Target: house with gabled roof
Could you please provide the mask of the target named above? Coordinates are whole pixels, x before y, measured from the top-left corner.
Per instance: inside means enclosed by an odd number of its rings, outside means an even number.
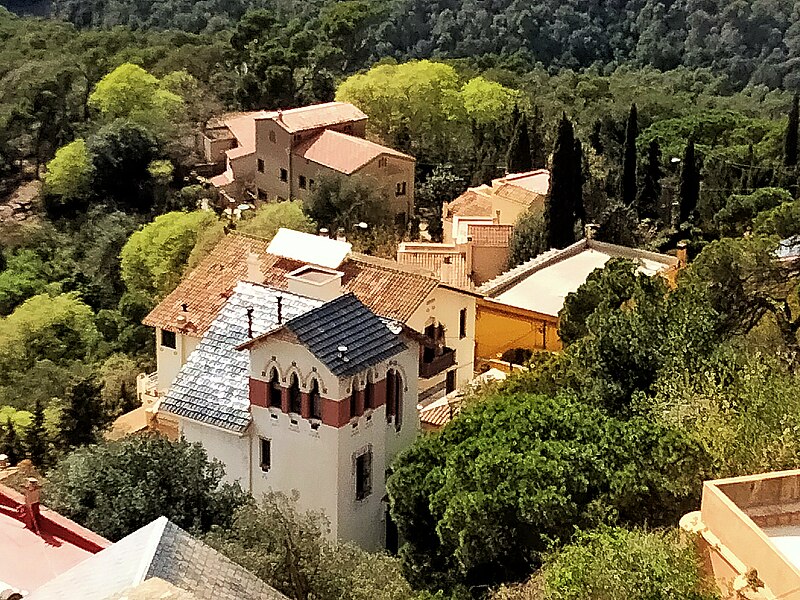
[[[238,113],[224,117],[207,127],[202,144],[207,162],[224,165],[224,171],[210,180],[212,184],[233,198],[262,201],[307,200],[323,177],[358,177],[366,180],[386,199],[386,206],[395,216],[397,223],[404,225],[413,212],[415,159],[409,155],[365,139],[367,116],[352,104],[340,102],[331,102],[285,110]]]

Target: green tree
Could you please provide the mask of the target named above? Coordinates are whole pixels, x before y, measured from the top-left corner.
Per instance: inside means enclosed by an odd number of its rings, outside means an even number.
[[[236,512],[231,528],[214,527],[205,540],[224,554],[294,600],[308,600],[312,598],[338,598],[344,600],[410,600],[414,595],[408,583],[403,579],[398,561],[385,555],[366,552],[353,545],[329,541],[330,527],[326,516],[320,512],[300,512],[296,505],[297,498],[278,493],[264,494],[257,506],[249,505]]]
[[[784,166],[789,167],[796,167],[798,160],[798,129],[800,126],[800,97],[796,93],[793,98],[785,134],[784,139]]]
[[[387,208],[385,200],[375,191],[380,188],[371,179],[352,177],[345,178],[344,177],[321,177],[317,182],[316,187],[303,207],[309,218],[333,232],[342,229],[347,233],[352,232],[358,223],[365,222],[371,227],[381,229],[392,223],[393,216]]]
[[[660,531],[628,530],[621,528],[603,528],[599,530],[579,533],[574,541],[549,557],[541,571],[525,584],[501,589],[492,596],[492,600],[521,600],[539,598],[550,600],[601,600],[621,598],[632,600],[714,600],[717,596],[712,582],[707,580],[702,571],[694,544],[677,530]]]
[[[55,156],[47,165],[47,171],[44,177],[45,190],[47,194],[59,197],[59,205],[63,208],[74,202],[85,201],[91,193],[94,174],[94,167],[90,152],[84,139],[78,139],[57,150]]]
[[[543,115],[538,105],[534,107],[531,121],[530,136],[530,142],[532,154],[532,168],[537,169],[542,169],[546,167],[547,157]]]
[[[638,114],[636,104],[632,104],[630,110],[627,121],[625,133],[625,141],[623,153],[623,160],[621,182],[621,200],[624,205],[630,207],[634,205],[637,195],[637,149],[636,142],[639,134],[638,121]]]
[[[680,223],[687,222],[696,212],[700,194],[700,187],[701,177],[695,152],[695,143],[693,139],[690,139],[684,151],[683,158],[681,162],[680,185]]]
[[[527,118],[524,113],[520,114],[515,109],[514,120],[514,134],[508,150],[507,159],[507,168],[509,173],[519,173],[531,171],[533,167],[532,162],[532,156],[530,139],[529,135]]]
[[[564,248],[575,242],[576,212],[576,204],[582,202],[580,175],[581,167],[576,152],[576,143],[573,126],[566,114],[562,114],[559,124],[552,162],[550,184],[549,190],[545,201],[545,225],[547,232],[547,243],[550,248]]]
[[[762,188],[749,194],[733,194],[728,199],[725,206],[714,215],[714,222],[723,236],[739,236],[751,229],[754,219],[761,213],[792,201],[792,196],[785,190],[778,188]]]
[[[25,433],[25,446],[27,455],[34,464],[39,467],[43,466],[47,455],[47,449],[48,445],[47,434],[45,427],[45,420],[44,407],[40,399],[37,398],[34,405],[33,418]]]
[[[2,430],[2,445],[0,445],[0,452],[6,455],[12,465],[16,464],[22,456],[22,450],[18,434],[17,435],[16,427],[11,417],[8,416]]]
[[[663,174],[661,163],[661,152],[659,142],[653,139],[648,145],[646,162],[643,177],[642,184],[637,201],[637,209],[640,218],[657,219],[659,216],[659,207],[661,200],[661,194],[662,190],[661,181]]]
[[[191,444],[183,440],[174,442],[160,436],[148,434],[128,437],[78,449],[59,461],[49,475],[44,491],[48,506],[107,538],[117,540],[163,515],[184,529],[194,532],[206,532],[214,525],[230,528],[234,511],[245,503],[244,497],[238,485],[220,484],[225,471],[219,462],[208,460],[205,450],[198,444]]]
[[[548,250],[548,237],[543,212],[537,208],[528,208],[518,219],[515,224],[510,241],[509,260],[508,268],[513,267],[527,261]]]
[[[181,280],[190,255],[202,231],[212,227],[216,221],[214,214],[208,211],[197,211],[189,213],[174,212],[161,215],[131,236],[121,251],[121,276],[128,290],[145,294],[152,297],[161,298],[174,289]]]
[[[70,387],[66,397],[59,424],[60,433],[64,447],[73,448],[96,442],[99,433],[109,424],[110,416],[104,409],[101,396],[102,385],[91,376],[80,380]]]
[[[443,235],[442,214],[443,203],[451,201],[459,196],[466,189],[465,181],[455,171],[452,165],[437,165],[432,171],[415,189],[415,203],[422,214],[427,220],[427,231],[433,241],[441,241]]]

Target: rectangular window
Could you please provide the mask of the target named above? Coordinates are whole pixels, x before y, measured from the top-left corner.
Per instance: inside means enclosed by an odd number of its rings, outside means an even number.
[[[358,392],[356,390],[354,385],[349,401],[350,403],[350,417],[352,418],[358,416],[357,403],[357,396]]]
[[[259,438],[260,440],[260,467],[262,471],[266,472],[270,470],[271,466],[271,440],[263,438]]]
[[[282,168],[281,170],[280,168],[280,180],[284,182],[288,182],[288,172],[287,170]]]
[[[259,158],[258,160],[257,158],[257,166],[258,172],[263,173],[264,173],[265,169],[265,165],[264,160]]]
[[[446,379],[446,392],[448,394],[456,389],[456,370],[454,369],[447,372]]]
[[[371,494],[372,488],[372,451],[371,449],[360,455],[356,459],[356,500],[363,500]]]
[[[312,190],[312,192],[315,188],[315,180],[313,179],[309,179],[309,190]]]
[[[364,403],[365,409],[374,409],[374,383],[367,381],[364,392]]]
[[[306,189],[307,185],[306,184],[306,177],[302,175],[300,175],[299,178],[299,187],[302,189]]]
[[[460,339],[464,339],[467,335],[467,309],[463,308],[460,312],[459,323],[459,335]]]
[[[406,195],[406,182],[400,182],[396,184],[396,196],[402,196]]]
[[[170,331],[162,330],[161,333],[161,346],[172,349],[176,349],[176,334]]]

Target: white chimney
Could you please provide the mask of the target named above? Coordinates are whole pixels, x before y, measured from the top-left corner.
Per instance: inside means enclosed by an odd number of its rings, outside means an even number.
[[[247,270],[246,281],[257,283],[263,283],[264,278],[261,272],[258,254],[254,252],[249,252],[247,259]]]
[[[342,295],[342,272],[312,265],[306,265],[286,275],[288,290],[293,293],[325,301],[330,301]]]

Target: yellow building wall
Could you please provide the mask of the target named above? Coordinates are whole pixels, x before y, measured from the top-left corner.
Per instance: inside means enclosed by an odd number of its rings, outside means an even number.
[[[493,359],[507,350],[518,348],[525,348],[535,351],[559,351],[563,347],[557,334],[558,318],[501,304],[488,299],[478,299],[475,336],[476,334],[476,356],[480,358]]]

